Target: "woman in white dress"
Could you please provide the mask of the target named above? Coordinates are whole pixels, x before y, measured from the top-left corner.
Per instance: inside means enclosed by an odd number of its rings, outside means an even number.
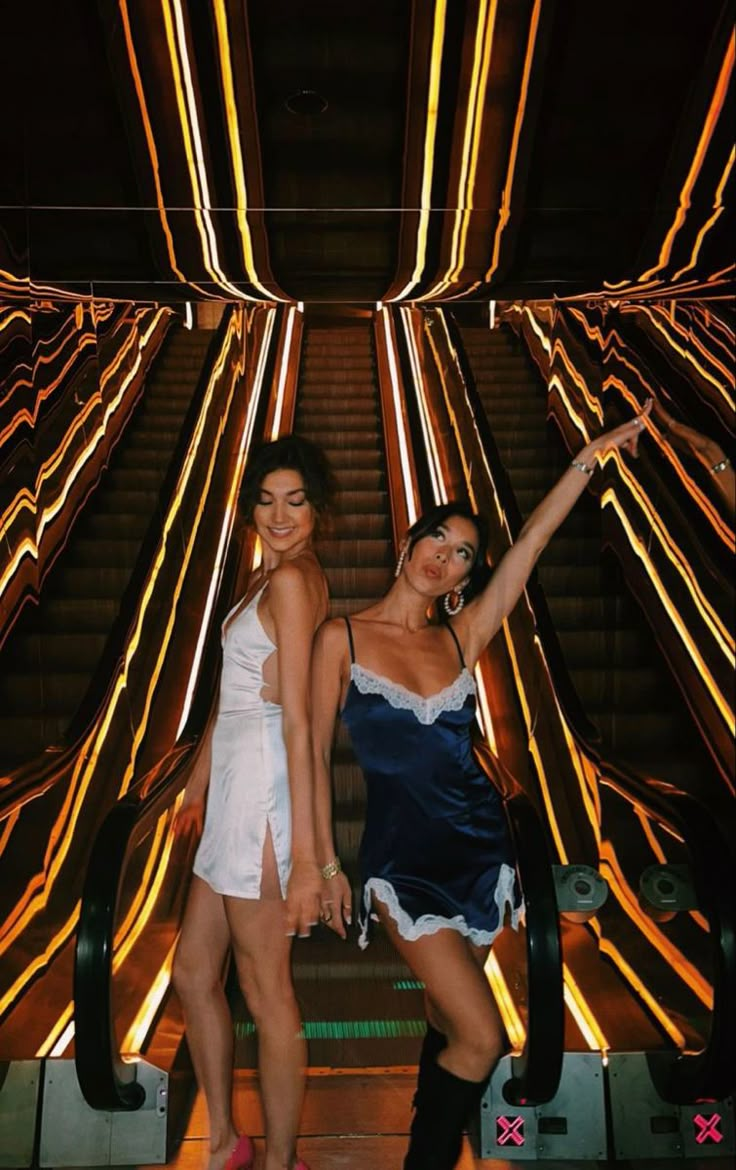
[[[319,917],[322,882],[314,838],[308,685],[312,640],[328,609],[327,581],[311,546],[316,523],[328,504],[333,482],[326,459],[318,446],[291,435],[261,448],[248,463],[240,502],[246,520],[256,528],[263,550],[262,562],[250,575],[245,591],[222,625],[223,662],[218,710],[203,738],[177,821],[177,831],[202,833],[172,976],[183,1006],[189,1046],[198,1082],[206,1098],[210,1122],[210,1170],[252,1170],[254,1154],[251,1138],[237,1133],[232,1112],[233,1028],[223,986],[223,970],[231,947],[241,988],[257,1029],[259,1076],[266,1135],[266,1170],[306,1170],[295,1149],[303,1096],[306,1053],[290,970],[291,937],[307,935]]]

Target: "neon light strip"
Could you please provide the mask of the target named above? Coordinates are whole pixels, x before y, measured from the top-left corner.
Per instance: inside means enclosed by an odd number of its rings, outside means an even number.
[[[285,386],[291,358],[291,341],[296,313],[296,309],[293,307],[288,309],[284,344],[277,388],[273,423],[270,436],[272,441],[279,437],[281,426],[281,419],[284,403]]]
[[[239,128],[237,100],[235,94],[226,10],[224,0],[213,0],[224,105],[237,203],[236,212],[242,247],[244,265],[251,281],[270,300],[281,300],[286,299],[268,290],[259,280],[255,265],[250,228],[247,221],[248,198],[245,182],[245,172],[242,146]]]
[[[188,719],[212,611],[219,586],[223,562],[237,512],[237,494],[242,477],[242,471],[250,449],[257,410],[275,318],[275,310],[269,310],[259,356],[252,394],[248,407],[234,474],[223,520],[217,552],[210,579],[210,583],[190,672],[176,738],[180,737]]]
[[[714,93],[691,165],[680,194],[678,209],[674,220],[663,242],[657,263],[641,275],[639,283],[647,280],[666,266],[670,259],[675,239],[681,228],[691,207],[692,192],[699,176],[704,162],[705,156],[725,101],[734,65],[736,39],[732,32],[721,68]]]
[[[488,283],[499,266],[501,241],[504,230],[511,217],[511,203],[516,163],[518,155],[519,143],[525,114],[542,4],[542,0],[536,0],[531,19],[519,99],[508,163],[506,179],[502,195],[499,219],[495,234],[491,264],[484,276],[483,281]]]
[[[426,121],[419,223],[417,231],[416,260],[411,278],[402,290],[391,299],[395,301],[405,298],[420,280],[426,260],[426,247],[429,219],[431,208],[431,194],[441,74],[441,70],[446,14],[446,0],[436,0],[435,5]]]
[[[491,6],[488,11],[488,0],[480,0],[474,44],[474,56],[466,111],[460,174],[458,184],[451,251],[450,267],[444,278],[418,300],[422,301],[433,298],[447,289],[452,282],[457,280],[464,264],[466,243],[473,204],[481,132],[497,11],[498,0],[490,0]]]
[[[183,283],[187,280],[177,263],[172,233],[168,221],[165,201],[161,184],[160,167],[152,126],[146,102],[142,79],[135,51],[130,23],[127,0],[119,0],[121,14],[127,51],[150,157],[152,175],[156,191],[156,200],[166,243],[170,264],[173,272]]]
[[[385,307],[379,310],[383,323],[393,402],[404,490],[405,505],[410,524],[414,523],[418,517],[415,499],[411,488],[412,479],[404,414],[402,410],[395,350],[390,325],[388,311]]]
[[[425,396],[421,368],[411,321],[411,310],[402,307],[400,311],[406,337],[415,393],[418,405],[425,447],[428,457],[428,464],[435,502],[447,502],[448,498],[442,474],[439,454],[433,430],[431,414]]]

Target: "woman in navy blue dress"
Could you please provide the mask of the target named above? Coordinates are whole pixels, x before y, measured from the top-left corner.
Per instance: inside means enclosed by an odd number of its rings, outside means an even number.
[[[343,938],[352,913],[350,888],[335,854],[331,823],[330,760],[335,720],[342,715],[367,784],[367,812],[360,853],[363,888],[359,917],[361,946],[367,945],[372,917],[377,917],[415,976],[424,984],[428,1029],[420,1061],[417,1094],[405,1170],[452,1170],[459,1156],[464,1125],[504,1047],[503,1026],[483,968],[491,945],[507,918],[514,926],[522,910],[500,798],[473,759],[470,734],[475,712],[474,665],[519,598],[542,550],[578,499],[600,455],[619,446],[635,454],[650,403],[638,417],[588,443],[526,522],[517,540],[489,577],[485,562],[485,523],[464,504],[449,504],[435,509],[412,526],[403,542],[394,585],[380,602],[348,619],[331,620],[320,629],[314,650],[312,687],[318,855],[325,881],[321,918]],[[436,602],[444,620],[431,617]]]

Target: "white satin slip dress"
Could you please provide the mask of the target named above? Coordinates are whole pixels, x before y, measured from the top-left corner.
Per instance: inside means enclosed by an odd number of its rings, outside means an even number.
[[[238,613],[238,603],[229,613],[222,626],[223,662],[218,711],[213,735],[211,769],[204,828],[192,870],[219,894],[251,899],[260,897],[263,853],[268,827],[271,832],[282,896],[285,896],[291,863],[291,808],[286,755],[282,731],[282,707],[263,698],[263,664],[277,649],[265,631],[256,610],[266,583]]]

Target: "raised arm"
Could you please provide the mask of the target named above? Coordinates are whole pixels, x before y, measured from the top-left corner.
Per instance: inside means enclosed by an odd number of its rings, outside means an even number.
[[[541,501],[524,524],[516,541],[501,559],[484,591],[467,606],[455,621],[455,626],[464,646],[468,663],[473,665],[514,607],[524,589],[538,558],[553,535],[568,515],[583,491],[600,456],[615,448],[623,448],[636,456],[639,437],[652,406],[651,399],[640,415],[620,426],[595,438],[581,450],[557,483]]]
[[[315,830],[318,860],[321,868],[335,859],[336,853],[333,831],[331,768],[332,747],[336,723],[347,670],[346,635],[344,622],[333,620],[324,624],[317,634],[312,661],[312,738],[314,765]],[[346,877],[341,871],[326,882],[324,900],[330,916],[327,923],[341,938],[346,938],[345,923],[350,924],[352,912],[352,892]]]
[[[303,569],[295,563],[285,563],[274,572],[269,583],[269,607],[275,629],[275,639],[278,650],[278,690],[282,711],[282,728],[286,753],[291,802],[292,836],[292,868],[287,898],[287,916],[290,932],[306,935],[319,918],[321,879],[317,862],[314,827],[309,687],[311,654],[315,630],[322,615],[316,593],[309,589]]]

